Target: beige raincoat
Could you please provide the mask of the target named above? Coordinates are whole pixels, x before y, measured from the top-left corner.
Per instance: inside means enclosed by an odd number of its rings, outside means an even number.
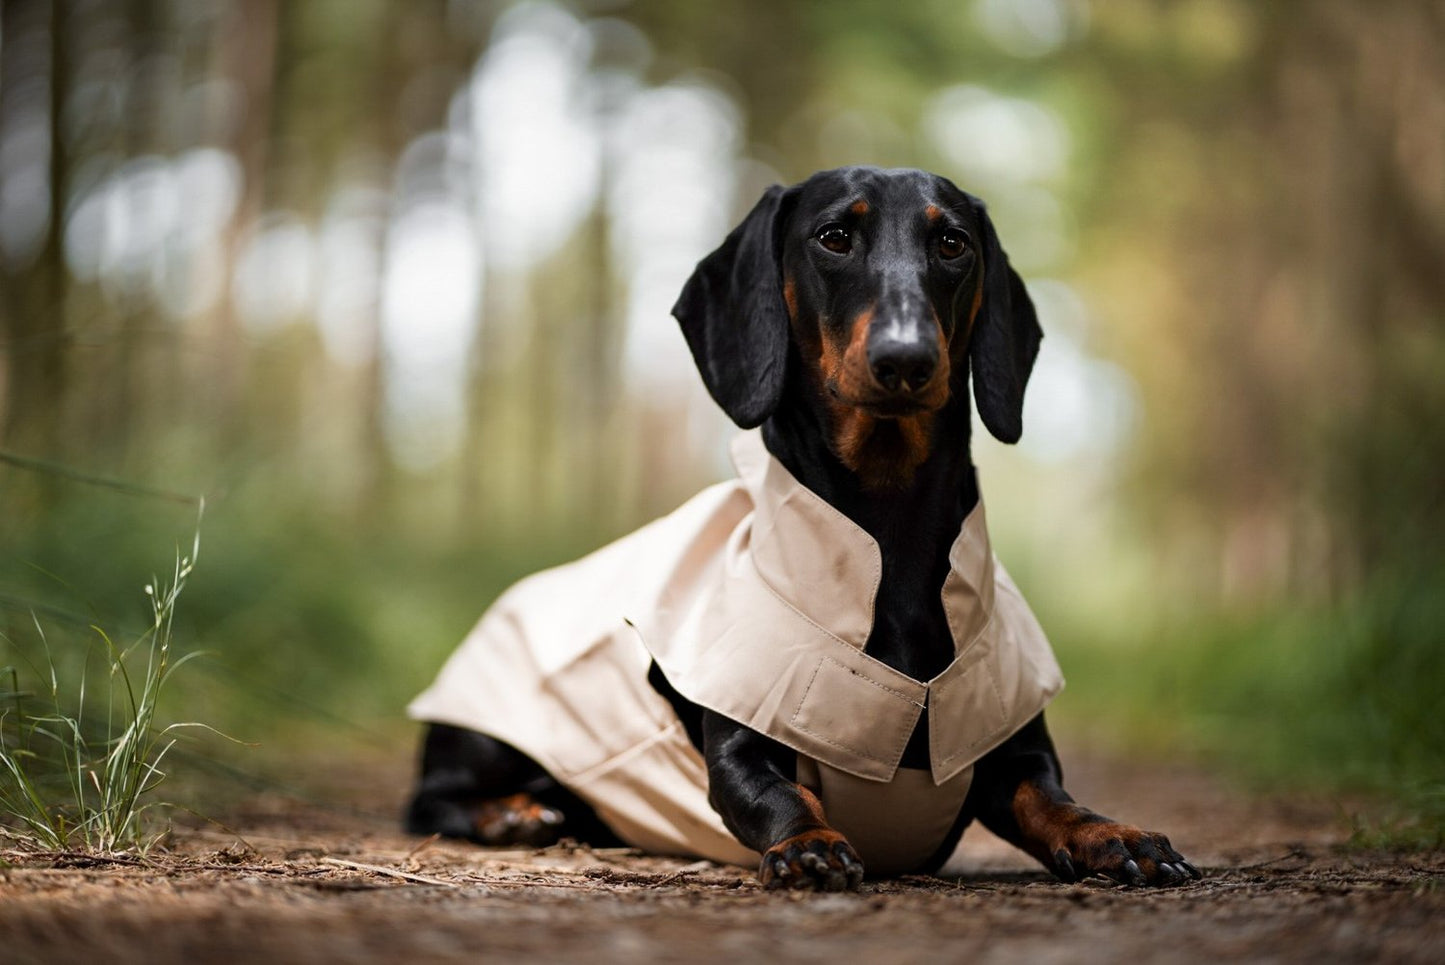
[[[1036,715],[1063,685],[1047,639],[989,545],[982,504],[969,513],[953,546],[941,597],[955,644],[955,662],[930,682],[915,681],[864,653],[881,572],[881,554],[871,537],[789,474],[753,430],[732,445],[738,479],[710,487],[667,516],[578,561],[525,578],[497,601],[408,712],[415,719],[451,724],[492,735],[523,751],[590,804],[623,840],[650,851],[754,865],[759,857],[732,837],[708,803],[705,766],[671,707],[647,682],[648,665],[655,660],[679,694],[798,751],[798,780],[818,793],[830,824],[848,838],[872,873],[914,872],[937,850],[963,804],[975,761]],[[930,769],[899,768],[899,760],[921,713],[929,713]]]

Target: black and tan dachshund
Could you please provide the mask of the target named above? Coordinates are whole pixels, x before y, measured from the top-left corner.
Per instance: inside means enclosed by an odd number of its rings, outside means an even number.
[[[1019,440],[1024,391],[1042,337],[1029,296],[1009,264],[982,203],[943,178],[919,171],[849,168],[822,172],[791,188],[773,187],[688,281],[674,310],[709,391],[734,422],[745,428],[761,425],[765,446],[796,479],[868,533],[881,550],[882,572],[865,653],[916,680],[930,681],[954,660],[954,645],[940,595],[953,542],[979,497],[970,456],[969,377],[983,425],[1004,443]],[[977,762],[965,804],[927,870],[939,869],[975,818],[1066,881],[1099,874],[1132,885],[1174,885],[1200,876],[1163,836],[1113,821],[1076,804],[1064,789],[1058,759],[1041,713]],[[650,681],[669,700],[706,763],[709,801],[738,840],[763,856],[759,877],[768,886],[857,888],[863,863],[797,776],[794,750],[680,697],[654,665]],[[539,843],[564,833],[596,842],[613,838],[596,814],[525,755],[492,737],[433,723],[424,742],[421,780],[407,817],[408,829],[496,843],[521,839]],[[929,767],[927,714],[920,717],[900,763],[905,768]]]

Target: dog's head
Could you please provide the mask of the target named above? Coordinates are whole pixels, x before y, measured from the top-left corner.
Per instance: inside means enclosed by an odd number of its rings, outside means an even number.
[[[1000,440],[1011,443],[1020,438],[1023,394],[1042,337],[1031,301],[1007,259],[982,202],[938,176],[919,171],[854,167],[822,172],[791,188],[771,187],[720,247],[700,262],[673,309],[709,391],[733,421],[745,429],[762,423],[791,397],[822,410],[832,452],[870,488],[894,488],[907,483],[935,445],[949,444],[934,431],[937,414],[954,400],[966,406],[967,369],[972,366],[975,398],[984,425]],[[791,378],[801,382],[799,393],[786,393]]]

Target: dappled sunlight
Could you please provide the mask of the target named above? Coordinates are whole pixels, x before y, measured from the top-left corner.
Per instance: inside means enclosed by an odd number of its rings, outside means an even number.
[[[320,228],[318,243],[319,273],[316,312],[316,320],[328,357],[343,368],[357,368],[370,362],[378,349],[375,330],[367,321],[377,315],[383,278],[391,278],[391,272],[384,271],[382,246],[390,197],[378,189],[343,186],[330,200]],[[464,273],[461,279],[447,279],[447,287],[463,287],[469,275]],[[463,272],[476,272],[476,264],[469,264]]]
[[[561,8],[547,3],[518,6],[498,21],[491,46],[476,68],[471,90],[477,162],[474,177],[491,260],[509,271],[527,269],[563,244],[592,207],[598,188],[600,146],[596,119],[586,112],[583,94],[591,39],[582,24]]]
[[[974,18],[986,36],[1002,50],[1015,56],[1033,58],[1053,53],[1086,31],[1089,18],[1089,0],[975,0],[973,6]]]
[[[166,312],[176,318],[197,317],[212,309],[223,295],[228,269],[220,246],[237,210],[241,187],[239,165],[232,154],[213,148],[198,148],[171,158],[148,156],[131,160],[83,191],[67,219],[64,241],[67,264],[79,281],[95,282],[115,301],[137,293],[153,292]]]
[[[961,85],[938,92],[925,107],[924,127],[951,164],[957,167],[968,184],[975,185],[981,193],[991,186],[1057,180],[1064,176],[1069,159],[1069,136],[1061,119],[1049,108],[1029,99],[997,94],[977,85]]]
[[[433,198],[408,205],[390,226],[385,267],[386,286],[381,307],[387,388],[384,407],[387,436],[398,459],[409,469],[427,469],[455,451],[466,425],[464,395],[473,321],[481,289],[480,252],[464,208]]]
[[[243,244],[235,267],[233,297],[235,309],[246,326],[255,333],[263,334],[309,318],[315,286],[315,242],[311,226],[295,215],[287,212],[271,212],[257,222]]]
[[[1112,467],[1131,442],[1140,402],[1132,378],[1117,364],[1092,356],[1086,348],[1090,327],[1096,324],[1076,290],[1064,282],[1051,279],[1032,279],[1030,291],[1045,335],[1024,407],[1025,436],[1020,442],[1021,451],[1042,463],[1055,464],[1080,456],[1090,456]]]
[[[715,448],[724,425],[696,375],[691,356],[669,312],[692,268],[730,230],[732,215],[738,206],[734,184],[740,133],[737,109],[726,96],[703,85],[683,83],[639,92],[629,99],[621,112],[614,137],[614,177],[607,203],[613,226],[612,237],[625,273],[628,294],[623,362],[628,384],[664,405],[677,405],[689,415],[683,426],[695,435],[706,432]]]

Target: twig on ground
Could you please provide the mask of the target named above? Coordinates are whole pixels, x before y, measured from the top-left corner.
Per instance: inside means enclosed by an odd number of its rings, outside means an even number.
[[[1235,867],[1233,871],[1247,871],[1265,868],[1292,859],[1307,859],[1308,855],[1304,850],[1297,848],[1292,848],[1284,854],[1255,864]]]
[[[597,885],[572,882],[559,881],[547,879],[495,878],[472,873],[467,875],[467,879],[472,882],[488,886],[523,888],[555,888],[594,891],[599,891]]]
[[[350,861],[332,857],[321,858],[322,863],[345,867],[423,884],[452,888],[459,887],[456,882],[410,873],[382,866]]]
[[[647,885],[648,888],[657,888],[672,883],[678,879],[700,871],[707,870],[712,867],[712,862],[705,860],[699,860],[660,878]]]
[[[441,837],[440,833],[435,833],[424,839],[409,851],[407,853],[404,860],[408,862],[415,858],[418,854],[427,849],[437,842]]]

